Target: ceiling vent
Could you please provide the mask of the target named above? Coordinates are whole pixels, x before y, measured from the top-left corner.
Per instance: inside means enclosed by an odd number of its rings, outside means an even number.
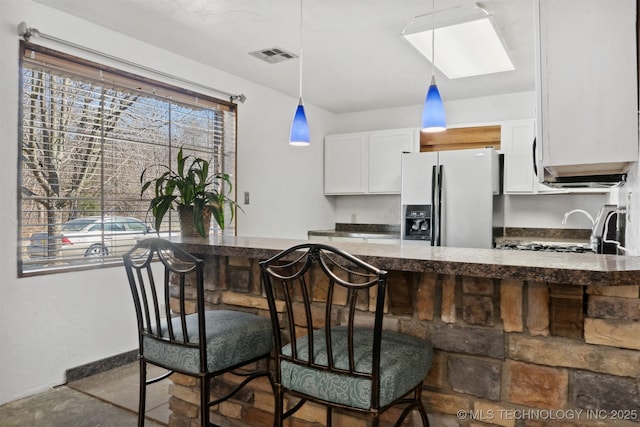
[[[249,54],[268,63],[273,64],[278,63],[297,58],[298,56],[294,54],[283,49],[274,47],[274,48],[265,49],[257,51],[251,52]]]

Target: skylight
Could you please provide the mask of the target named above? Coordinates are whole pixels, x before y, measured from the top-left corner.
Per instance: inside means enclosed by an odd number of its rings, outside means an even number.
[[[447,78],[452,79],[481,75],[514,70],[515,68],[508,53],[487,12],[475,5],[473,8],[456,8],[450,11],[436,12],[435,21],[435,60],[436,66]],[[411,24],[403,31],[402,36],[432,63],[432,41],[431,37],[433,16],[429,14],[414,18]]]

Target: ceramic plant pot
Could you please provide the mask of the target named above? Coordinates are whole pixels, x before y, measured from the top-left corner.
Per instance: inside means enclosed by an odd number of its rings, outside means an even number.
[[[205,206],[203,212],[204,236],[200,235],[194,226],[193,215],[193,206],[186,206],[180,205],[178,208],[179,219],[180,223],[181,235],[185,237],[208,237],[210,232],[211,220],[211,209],[209,206]]]

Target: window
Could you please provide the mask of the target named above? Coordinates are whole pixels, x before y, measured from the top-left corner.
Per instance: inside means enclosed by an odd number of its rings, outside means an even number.
[[[158,232],[163,238],[180,230],[175,212],[166,217],[159,231],[152,228],[153,218],[147,211],[151,190],[141,198],[140,176],[143,169],[160,164],[174,164],[177,151],[182,147],[186,155],[202,157],[210,161],[213,174],[223,172],[235,176],[236,113],[234,104],[140,77],[28,43],[23,41],[21,68],[21,129],[19,143],[19,275],[23,276],[113,265],[121,261],[121,256],[139,239]],[[217,230],[213,220],[212,234]],[[232,223],[228,228],[235,231]]]

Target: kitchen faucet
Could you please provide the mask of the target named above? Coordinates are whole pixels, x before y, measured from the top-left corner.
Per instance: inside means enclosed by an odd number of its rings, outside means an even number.
[[[575,209],[565,213],[562,220],[562,224],[566,224],[567,218],[572,214],[577,212],[583,214],[590,220],[592,228],[590,238],[590,242],[589,247],[596,253],[598,245],[598,240],[595,234],[596,224],[596,220],[586,211],[582,209]]]
[[[593,217],[586,211],[581,209],[575,209],[565,213],[562,222],[562,224],[566,224],[567,219],[570,215],[574,213],[579,212],[583,214],[588,217],[588,219],[591,221],[592,229],[594,225],[595,227],[595,221]]]

